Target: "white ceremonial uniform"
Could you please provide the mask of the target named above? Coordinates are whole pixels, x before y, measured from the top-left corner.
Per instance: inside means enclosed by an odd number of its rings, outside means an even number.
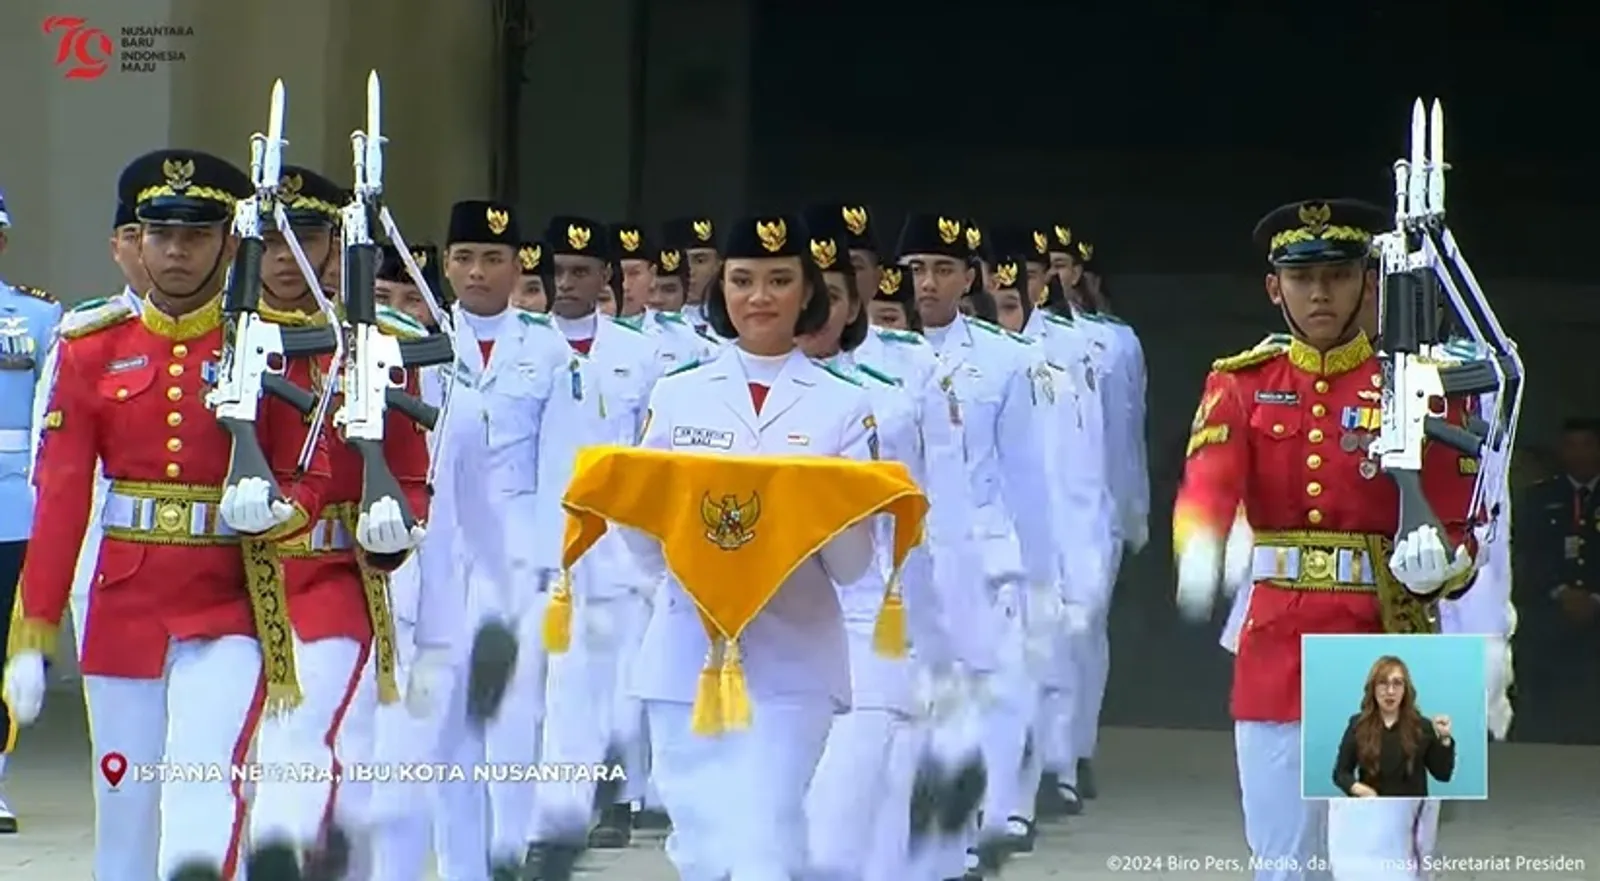
[[[720,344],[709,336],[696,331],[687,318],[681,312],[666,312],[648,309],[643,313],[625,322],[651,337],[655,343],[661,372],[666,373],[684,366],[708,359]]]
[[[1114,317],[1075,312],[1075,320],[1089,336],[1092,348],[1103,352],[1105,370],[1103,391],[1106,410],[1106,448],[1118,451],[1107,463],[1118,514],[1115,525],[1117,539],[1131,552],[1139,552],[1148,541],[1149,492],[1145,423],[1147,383],[1142,345],[1130,327]],[[1076,642],[1075,659],[1082,674],[1075,713],[1074,751],[1080,759],[1092,759],[1097,749],[1099,718],[1110,668],[1108,598]],[[1114,556],[1110,582],[1114,584],[1122,562],[1120,554]]]
[[[1056,543],[1058,518],[1050,485],[1043,445],[1053,434],[1054,408],[1046,402],[1045,362],[1037,346],[992,324],[958,315],[950,326],[926,331],[940,361],[937,381],[947,397],[947,406],[962,425],[964,449],[975,512],[972,533],[983,549],[984,574],[1004,629],[1018,638],[1002,637],[998,670],[992,684],[995,700],[984,714],[983,755],[989,774],[984,800],[984,823],[990,832],[1002,833],[1018,797],[1019,775],[1037,690],[1024,662],[1020,634],[1026,623],[1027,595],[1034,590],[1056,592],[1060,573]]]
[[[465,681],[459,676],[446,710],[438,761],[460,768],[468,778],[441,783],[435,829],[440,875],[446,881],[487,881],[490,858],[520,860],[526,847],[526,833],[536,790],[519,782],[473,783],[470,770],[485,763],[525,766],[537,761],[543,707],[545,659],[540,636],[544,596],[537,590],[536,572],[554,567],[554,561],[533,556],[541,547],[525,541],[525,531],[538,521],[537,493],[564,489],[539,486],[541,434],[552,426],[544,412],[566,376],[571,350],[546,316],[509,309],[493,317],[470,315],[456,306],[456,361],[451,369],[452,401],[445,435],[456,448],[447,455],[464,457],[480,492],[461,492],[450,512],[433,503],[435,524],[452,517],[457,526],[456,583],[465,586],[469,628],[491,620],[504,621],[520,635],[520,652],[498,716],[481,731],[467,723]],[[481,343],[492,344],[486,358]]]
[[[574,632],[570,650],[549,657],[542,759],[552,763],[593,766],[608,758],[625,760],[640,736],[642,708],[627,696],[621,679],[641,640],[659,570],[644,570],[616,533],[610,532],[573,568]],[[636,444],[643,429],[650,391],[659,375],[658,339],[627,323],[596,314],[573,320],[552,316],[553,323],[568,341],[587,341],[587,354],[574,348],[546,409],[548,429],[540,437],[539,480],[541,487],[566,489],[581,447]],[[595,783],[592,779],[543,785],[531,822],[529,839],[539,842],[588,834]],[[559,490],[539,494],[537,518],[527,540],[540,546],[535,559],[559,561],[565,518]],[[553,565],[537,572],[538,583],[552,586],[560,572]]]
[[[869,575],[841,588],[850,652],[853,702],[851,712],[836,718],[806,800],[812,870],[817,880],[903,879],[909,874],[909,807],[915,764],[892,762],[896,741],[912,736],[914,661],[878,656],[871,643],[890,567],[886,552],[892,545],[892,520],[880,517],[879,543],[885,554]],[[942,550],[970,543],[966,531],[967,497],[958,431],[943,421],[944,397],[931,377],[918,389],[846,353],[831,360],[832,368],[858,381],[867,390],[878,426],[882,459],[903,462],[931,500],[925,540],[907,560],[900,578],[906,587],[909,637],[918,662],[948,670],[957,655],[956,645],[972,637],[957,637],[945,609],[963,606],[958,591],[967,588],[966,609],[975,608],[983,600],[978,577],[960,583],[952,567],[934,564]],[[940,423],[926,421],[937,412]]]
[[[430,446],[438,462],[434,478],[429,529],[417,551],[390,578],[391,610],[395,620],[397,679],[409,683],[420,653],[440,650],[453,660],[449,687],[457,687],[465,674],[466,651],[472,637],[468,627],[466,586],[456,571],[464,556],[461,518],[454,515],[460,505],[483,505],[490,495],[480,464],[482,431],[475,420],[450,418],[429,435]],[[427,858],[434,840],[432,824],[439,799],[438,784],[414,782],[402,770],[441,760],[441,734],[450,708],[443,703],[451,691],[433,695],[433,703],[424,701],[408,687],[405,702],[376,708],[371,763],[377,779],[370,783],[363,819],[373,830],[373,863],[369,881],[421,881],[428,875]],[[442,366],[422,370],[422,399],[440,407],[450,371]]]
[[[710,644],[694,602],[670,575],[662,588],[632,670],[632,692],[646,702],[651,737],[653,778],[674,826],[666,850],[683,881],[759,881],[800,877],[806,868],[807,830],[804,800],[836,713],[850,706],[851,674],[844,616],[835,584],[853,584],[877,562],[872,524],[868,521],[846,531],[797,568],[750,624],[739,641],[752,708],[749,728],[706,738],[691,732],[691,707]],[[779,358],[758,358],[730,345],[713,361],[662,379],[651,396],[651,419],[641,446],[693,455],[802,455],[871,460],[877,443],[869,395],[860,385],[829,372],[796,350]],[[759,414],[753,406],[749,385],[752,381],[770,388]],[[664,569],[659,546],[645,541],[643,550],[655,552],[647,567]]]

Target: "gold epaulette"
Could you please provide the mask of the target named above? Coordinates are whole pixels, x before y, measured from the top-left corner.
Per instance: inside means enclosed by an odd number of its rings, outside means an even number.
[[[1213,360],[1211,367],[1214,372],[1237,372],[1260,365],[1283,355],[1288,351],[1288,346],[1276,342],[1270,339],[1240,353]]]
[[[120,298],[98,298],[81,303],[64,314],[58,328],[58,332],[63,339],[78,339],[135,318],[137,313]]]
[[[43,301],[49,303],[53,303],[57,302],[56,298],[45,290],[28,285],[18,284],[13,286],[18,292]]]
[[[261,319],[269,323],[285,327],[300,327],[321,326],[327,323],[326,317],[320,312],[307,312],[295,309],[278,309],[262,303],[258,307],[258,313]]]

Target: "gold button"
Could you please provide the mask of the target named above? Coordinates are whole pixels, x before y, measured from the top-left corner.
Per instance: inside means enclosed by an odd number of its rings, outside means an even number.
[[[1323,515],[1321,511],[1316,509],[1311,509],[1307,515],[1307,519],[1310,524],[1315,525],[1320,524],[1323,520]]]
[[[168,425],[175,427],[179,425],[183,420],[182,414],[175,411],[167,414],[166,420]]]
[[[1326,407],[1320,403],[1312,405],[1311,411],[1312,415],[1319,418],[1325,416],[1327,411]]]
[[[184,372],[184,367],[182,364],[174,363],[168,366],[167,370],[170,376],[176,377],[181,376]]]
[[[1320,443],[1324,438],[1323,430],[1314,428],[1308,432],[1307,437],[1308,441],[1312,443]]]
[[[1325,380],[1318,379],[1314,384],[1314,390],[1319,393],[1326,393],[1329,391],[1330,387],[1329,383]]]
[[[181,388],[175,386],[169,388],[166,393],[167,397],[170,401],[177,401],[181,399],[183,395],[183,392]]]
[[[1285,425],[1281,424],[1275,424],[1271,427],[1274,434],[1283,434],[1285,430]]]
[[[166,448],[171,452],[177,452],[181,450],[183,445],[181,440],[178,438],[169,438],[166,443]]]
[[[1315,497],[1320,495],[1323,489],[1321,484],[1317,482],[1312,482],[1307,484],[1306,489],[1306,493],[1310,496]]]
[[[175,463],[168,463],[165,468],[165,475],[170,478],[175,478],[179,476],[181,472],[181,469],[179,465]]]
[[[118,400],[125,400],[129,395],[129,390],[126,388],[119,388],[116,392],[116,396]]]
[[[1305,461],[1308,468],[1314,470],[1320,468],[1323,463],[1323,460],[1321,456],[1317,454],[1310,454]]]
[[[181,343],[173,345],[171,352],[174,357],[179,358],[186,357],[189,351],[187,346]]]

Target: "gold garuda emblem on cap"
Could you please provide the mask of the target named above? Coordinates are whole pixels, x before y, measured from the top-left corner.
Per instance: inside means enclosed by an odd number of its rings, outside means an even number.
[[[509,227],[510,217],[508,211],[491,207],[486,210],[486,223],[491,234],[498,236],[504,234]]]
[[[692,222],[692,230],[697,239],[702,242],[711,242],[713,234],[713,225],[711,220],[707,219],[699,219]]]
[[[427,267],[428,253],[424,250],[416,249],[412,249],[410,253],[414,261],[419,269]]]
[[[825,270],[830,269],[836,263],[838,256],[837,244],[833,239],[818,240],[812,239],[809,246],[811,254],[818,267]]]
[[[622,247],[626,252],[635,252],[641,247],[641,234],[639,230],[633,229],[624,229],[619,232],[619,240]]]
[[[903,281],[903,270],[895,267],[885,267],[882,271],[879,284],[879,292],[886,295],[896,295]]]
[[[712,544],[725,551],[738,550],[755,538],[754,527],[761,515],[761,505],[758,493],[753,492],[748,500],[741,503],[735,495],[724,495],[720,502],[713,501],[708,492],[703,495],[701,506],[702,519],[707,529],[705,536]]]
[[[299,174],[284,174],[278,183],[278,197],[280,201],[291,202],[300,196],[304,184],[303,177]]]
[[[188,188],[192,184],[195,171],[195,162],[191,159],[168,159],[163,162],[163,173],[166,185],[176,192],[180,193]]]
[[[681,264],[682,256],[681,252],[677,250],[668,250],[660,252],[660,262],[662,269],[669,273],[677,271]]]
[[[1087,242],[1079,242],[1077,248],[1081,259],[1086,262],[1092,260],[1094,255],[1095,250],[1093,245]]]
[[[1298,210],[1298,218],[1301,224],[1317,232],[1326,227],[1331,219],[1331,209],[1326,203],[1307,203],[1300,206]]]
[[[1060,225],[1056,225],[1053,230],[1057,243],[1062,246],[1067,246],[1072,244],[1072,233],[1069,227]]]
[[[780,219],[770,222],[756,221],[755,228],[758,239],[765,250],[772,253],[780,251],[787,244],[787,228],[784,220]]]
[[[841,209],[842,218],[847,228],[852,235],[860,236],[865,234],[868,226],[868,213],[865,207],[852,207],[846,206]]]
[[[970,250],[978,250],[982,244],[982,233],[980,228],[973,226],[969,226],[966,230],[965,236],[967,245]]]
[[[1042,255],[1048,253],[1048,238],[1045,232],[1036,229],[1032,234],[1033,241],[1036,252]]]
[[[997,287],[1008,288],[1016,284],[1019,273],[1018,266],[1013,262],[1007,261],[996,265],[993,272],[993,279]]]
[[[575,250],[581,251],[587,249],[591,241],[592,231],[587,227],[574,224],[568,226],[567,235],[567,243]]]
[[[942,242],[947,245],[956,243],[962,234],[962,226],[961,221],[941,217],[937,218],[937,232]]]
[[[527,245],[518,250],[518,258],[523,271],[533,271],[537,269],[540,263],[542,255],[542,247],[537,245]]]

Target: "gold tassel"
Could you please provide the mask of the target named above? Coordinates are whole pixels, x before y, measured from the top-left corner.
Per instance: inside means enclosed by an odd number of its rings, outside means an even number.
[[[907,628],[906,615],[898,571],[890,577],[879,614],[876,619],[873,634],[873,647],[876,654],[888,658],[904,658],[907,654]]]
[[[731,638],[724,643],[726,647],[720,672],[720,707],[724,730],[743,730],[749,728],[751,721],[751,704],[737,640]]]
[[[546,651],[552,654],[562,654],[569,650],[571,642],[573,607],[571,576],[569,571],[563,570],[548,605],[542,627],[542,639]]]
[[[701,736],[716,736],[724,731],[724,722],[721,704],[721,670],[723,658],[721,641],[714,637],[704,666],[699,675],[696,695],[692,710],[691,729],[694,734]]]

